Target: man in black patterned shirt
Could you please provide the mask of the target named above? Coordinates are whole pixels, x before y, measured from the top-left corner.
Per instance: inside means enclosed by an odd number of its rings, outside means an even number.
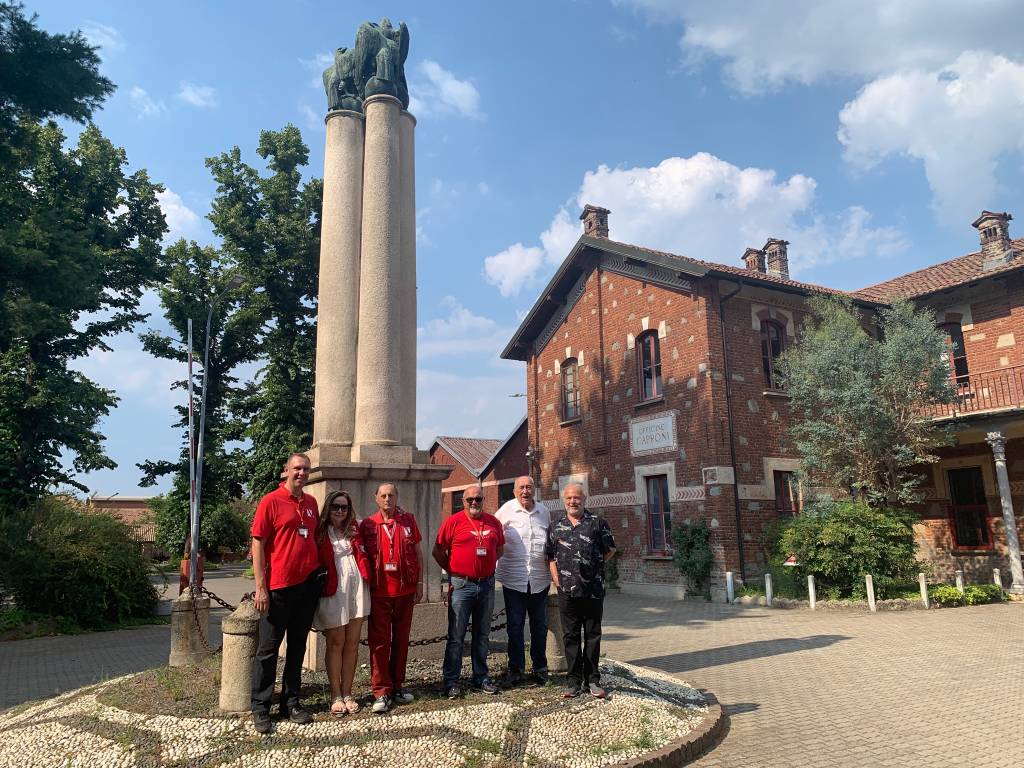
[[[568,673],[568,685],[563,691],[563,698],[572,698],[586,691],[598,698],[605,698],[607,693],[600,685],[599,663],[601,631],[605,585],[604,563],[614,555],[615,544],[607,522],[584,509],[585,495],[581,484],[571,482],[562,490],[566,516],[550,525],[546,553],[553,582],[557,589]]]

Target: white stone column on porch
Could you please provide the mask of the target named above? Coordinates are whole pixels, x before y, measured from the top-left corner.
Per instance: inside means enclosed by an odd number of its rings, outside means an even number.
[[[396,446],[401,443],[403,432],[401,397],[402,362],[400,353],[402,331],[399,308],[405,299],[401,291],[401,181],[400,140],[402,106],[397,98],[376,94],[365,101],[365,144],[363,174],[363,202],[356,403],[353,460],[360,461],[359,446]]]
[[[403,110],[400,116],[399,140],[400,144],[400,172],[401,182],[399,220],[401,249],[400,256],[401,330],[400,349],[402,432],[402,444],[416,447],[417,295],[416,280],[417,270],[416,237],[415,154],[414,142],[416,121],[413,115]]]
[[[1024,594],[1024,569],[1022,563],[1019,539],[1014,513],[1006,462],[1006,438],[1001,431],[987,432],[986,440],[993,452],[1005,531],[1012,578],[1012,585],[1009,591],[1018,594]]]
[[[364,139],[364,119],[362,114],[346,110],[336,110],[327,114],[318,303],[313,445],[351,445],[354,437],[357,358],[357,336],[359,323],[360,263]]]

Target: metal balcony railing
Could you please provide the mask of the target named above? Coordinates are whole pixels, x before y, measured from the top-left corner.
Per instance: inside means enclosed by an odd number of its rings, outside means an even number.
[[[1024,366],[1017,366],[984,372],[968,374],[957,378],[954,384],[956,396],[954,402],[930,407],[926,410],[926,414],[934,418],[948,418],[967,414],[1024,407]]]

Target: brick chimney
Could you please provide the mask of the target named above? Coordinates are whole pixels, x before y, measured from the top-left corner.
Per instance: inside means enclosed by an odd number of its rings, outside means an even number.
[[[983,210],[979,217],[971,225],[979,230],[981,249],[985,267],[994,266],[1007,262],[1015,256],[1013,251],[1008,229],[1008,222],[1013,218],[1011,214],[1004,212],[999,213]]]
[[[788,258],[787,247],[789,242],[784,240],[773,238],[769,238],[762,249],[765,256],[765,271],[767,274],[785,278],[789,278]]]
[[[765,255],[764,251],[753,248],[747,248],[744,253],[742,258],[748,270],[765,273]]]
[[[592,237],[608,239],[609,235],[609,228],[608,217],[610,213],[608,209],[587,203],[584,207],[583,211],[579,218],[584,222],[584,234]]]

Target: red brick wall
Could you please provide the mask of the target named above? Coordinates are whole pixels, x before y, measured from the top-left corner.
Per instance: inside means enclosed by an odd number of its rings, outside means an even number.
[[[442,513],[445,518],[452,513],[453,491],[462,490],[473,483],[482,485],[484,500],[484,510],[492,513],[496,511],[499,505],[499,484],[529,473],[525,456],[529,441],[527,430],[525,424],[506,444],[483,476],[479,479],[439,444],[431,452],[431,464],[450,464],[456,467],[447,480],[442,482]]]

